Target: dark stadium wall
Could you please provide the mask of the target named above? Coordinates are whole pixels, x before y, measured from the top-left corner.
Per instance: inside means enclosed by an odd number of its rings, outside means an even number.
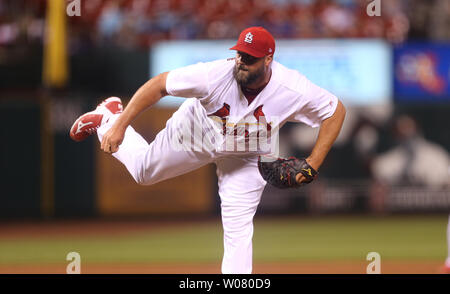
[[[70,78],[68,86],[62,90],[49,92],[51,118],[52,142],[51,148],[53,148],[51,162],[42,163],[42,132],[41,127],[42,111],[40,99],[44,90],[41,85],[42,65],[42,48],[38,47],[14,51],[12,57],[0,64],[0,115],[2,123],[0,127],[1,141],[1,181],[2,185],[0,205],[0,219],[90,217],[98,215],[97,203],[94,186],[95,160],[95,138],[89,138],[86,142],[76,143],[70,140],[68,131],[74,119],[82,113],[90,110],[105,97],[113,95],[124,97],[131,96],[137,88],[149,78],[148,70],[149,66],[148,50],[143,51],[110,47],[100,48],[91,48],[73,53],[70,57]],[[43,196],[42,171],[43,165],[50,165],[52,185]],[[50,202],[47,209],[43,208],[45,200]]]
[[[19,99],[9,99],[3,95],[0,101],[0,149],[1,182],[0,199],[0,218],[23,218],[38,217],[40,214],[40,144],[40,134],[39,123],[40,117],[39,106],[36,102],[29,99],[17,100]]]

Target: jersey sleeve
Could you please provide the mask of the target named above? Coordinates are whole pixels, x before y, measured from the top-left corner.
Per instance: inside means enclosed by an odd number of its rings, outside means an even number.
[[[189,98],[202,98],[208,95],[209,90],[208,83],[208,72],[207,67],[205,63],[198,63],[173,70],[168,73],[166,81],[166,90],[169,95],[180,97]]]
[[[301,122],[313,127],[319,127],[322,121],[332,116],[337,108],[338,102],[338,98],[326,90],[316,85],[307,79],[305,77],[302,83],[302,90],[299,98],[300,102],[298,107],[288,120],[294,122]]]

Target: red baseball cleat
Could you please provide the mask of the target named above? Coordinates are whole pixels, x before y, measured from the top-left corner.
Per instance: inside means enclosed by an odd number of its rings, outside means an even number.
[[[108,98],[98,105],[94,111],[88,112],[82,115],[75,121],[70,130],[70,137],[75,141],[79,142],[84,140],[91,135],[94,134],[101,125],[108,121],[108,120],[113,114],[117,114],[122,112],[123,108],[122,103],[120,98],[115,97]]]

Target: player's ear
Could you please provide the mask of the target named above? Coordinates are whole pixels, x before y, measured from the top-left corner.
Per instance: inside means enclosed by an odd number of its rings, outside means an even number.
[[[273,55],[269,55],[265,56],[265,66],[269,66],[273,59]]]

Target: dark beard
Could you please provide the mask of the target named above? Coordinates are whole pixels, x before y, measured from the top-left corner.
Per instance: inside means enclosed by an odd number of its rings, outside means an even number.
[[[251,73],[247,71],[239,71],[239,67],[235,66],[233,71],[233,75],[239,85],[246,87],[263,78],[264,76],[264,66],[262,65],[259,69],[252,73]],[[244,73],[248,73],[248,75],[244,75]]]

